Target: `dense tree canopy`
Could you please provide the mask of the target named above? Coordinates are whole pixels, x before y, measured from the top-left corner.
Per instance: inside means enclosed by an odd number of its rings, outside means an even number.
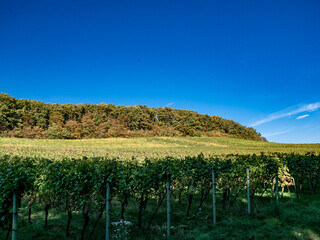
[[[7,94],[0,93],[0,133],[4,136],[8,136],[34,138],[48,138],[69,139],[92,138],[121,137],[152,136],[228,136],[246,139],[261,140],[266,140],[254,129],[243,126],[231,120],[227,120],[217,116],[203,115],[193,111],[185,110],[173,109],[169,107],[163,107],[152,108],[145,105],[127,106],[118,106],[103,103],[99,104],[51,104],[38,101],[22,99],[16,99]]]

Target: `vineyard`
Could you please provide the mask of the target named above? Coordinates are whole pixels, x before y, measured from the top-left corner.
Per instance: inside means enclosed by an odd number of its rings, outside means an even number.
[[[72,158],[93,157],[106,157],[111,158],[118,157],[122,159],[130,159],[133,157],[142,160],[146,157],[153,158],[163,158],[167,156],[182,158],[189,156],[196,156],[203,152],[205,157],[209,157],[213,155],[240,154],[254,154],[279,152],[286,153],[295,153],[304,154],[308,152],[320,153],[320,144],[285,144],[221,137],[140,137],[138,138],[118,138],[96,139],[67,140],[45,139],[9,138],[0,138],[0,154],[6,154],[20,156],[25,156],[35,158],[42,157],[52,159]]]
[[[127,160],[116,158],[97,157],[63,158],[56,160],[40,157],[25,157],[10,155],[1,155],[0,160],[0,235],[2,240],[11,238],[12,222],[18,210],[20,219],[16,234],[30,234],[29,239],[63,239],[103,239],[105,235],[106,218],[110,217],[110,239],[166,239],[168,218],[172,220],[170,230],[172,239],[210,239],[210,233],[221,239],[260,239],[272,236],[270,232],[263,233],[256,230],[267,216],[278,222],[286,230],[286,239],[318,239],[319,230],[315,227],[320,224],[319,208],[313,209],[301,230],[294,230],[296,223],[294,219],[303,212],[296,209],[297,213],[288,216],[288,208],[295,208],[301,204],[313,206],[318,196],[317,191],[320,175],[320,155],[312,153],[298,154],[275,153],[255,155],[234,155],[207,157],[201,154],[195,157],[173,158],[174,157],[147,158],[142,161],[134,158]],[[237,234],[227,229],[234,227],[232,215],[251,223],[243,229],[241,222]],[[18,202],[19,210],[13,209],[13,201]],[[106,201],[109,208],[110,214],[106,214]],[[172,211],[166,212],[169,203]],[[54,223],[58,223],[59,229],[55,228]],[[276,223],[268,223],[277,228]],[[280,221],[284,218],[286,223]],[[243,235],[239,236],[241,229]],[[167,198],[170,192],[171,198]],[[194,226],[198,226],[196,232]]]

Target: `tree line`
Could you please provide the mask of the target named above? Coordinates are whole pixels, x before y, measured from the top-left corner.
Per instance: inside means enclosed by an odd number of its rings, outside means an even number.
[[[72,139],[93,138],[122,137],[157,136],[227,136],[245,139],[260,140],[266,140],[255,129],[243,126],[236,122],[224,119],[218,116],[203,115],[193,111],[187,110],[174,109],[169,107],[149,107],[145,105],[128,106],[100,103],[102,104],[51,104],[33,100],[21,99],[17,99],[7,94],[0,93],[0,134],[4,136],[32,138]]]

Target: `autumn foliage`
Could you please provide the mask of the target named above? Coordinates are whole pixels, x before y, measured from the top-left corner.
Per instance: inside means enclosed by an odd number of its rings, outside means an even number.
[[[90,138],[125,137],[154,136],[227,136],[246,139],[260,140],[264,140],[258,132],[254,129],[243,126],[231,120],[227,120],[217,116],[203,115],[193,111],[185,110],[173,109],[169,107],[162,107],[152,108],[145,105],[127,106],[118,106],[111,104],[52,104],[32,100],[20,99],[16,99],[7,94],[0,93],[0,134],[4,136],[31,138],[75,139]]]

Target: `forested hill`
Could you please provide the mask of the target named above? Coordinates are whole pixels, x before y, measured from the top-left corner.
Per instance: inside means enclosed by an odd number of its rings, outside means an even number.
[[[167,107],[163,107],[152,108],[145,105],[127,106],[118,106],[103,103],[99,104],[51,104],[38,101],[22,99],[16,99],[7,94],[0,93],[0,135],[7,136],[33,138],[53,138],[70,139],[93,138],[120,137],[159,136],[227,136],[246,139],[261,140],[266,140],[254,129],[243,126],[231,120],[227,120],[217,116],[203,115],[193,111],[174,109]]]

